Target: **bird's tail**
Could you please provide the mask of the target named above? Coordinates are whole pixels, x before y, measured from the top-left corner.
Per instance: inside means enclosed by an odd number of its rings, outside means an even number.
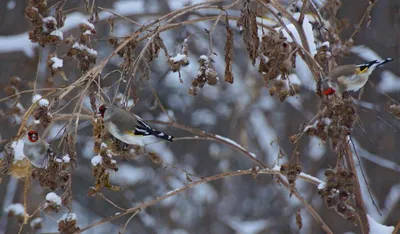
[[[174,137],[170,135],[164,133],[160,131],[154,130],[152,128],[151,134],[157,137],[158,138],[159,138],[173,142],[173,139]]]
[[[393,59],[391,58],[386,58],[385,60],[379,61],[378,62],[376,65],[376,67],[379,67],[386,63],[391,62],[389,61],[393,61]]]
[[[138,120],[138,124],[139,125],[135,126],[135,131],[134,135],[141,135],[145,136],[152,135],[158,138],[159,138],[170,141],[172,142],[174,137],[160,131],[155,130],[152,128],[141,119],[140,117],[136,116],[137,122]]]

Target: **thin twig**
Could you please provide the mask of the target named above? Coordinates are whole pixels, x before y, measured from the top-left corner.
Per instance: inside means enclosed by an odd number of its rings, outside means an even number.
[[[355,193],[354,191],[355,196],[356,208],[356,209],[360,219],[360,223],[361,229],[363,234],[368,234],[370,231],[370,229],[368,220],[362,194],[360,184],[357,173],[352,153],[351,148],[348,142],[345,140],[343,144],[345,148],[345,156],[347,163],[349,169],[351,173],[353,173]]]
[[[134,218],[140,211],[140,209],[137,209],[126,222],[122,231],[122,234],[124,234],[127,226],[133,217]]]
[[[124,212],[128,209],[125,209],[119,206],[110,200],[106,197],[100,192],[98,192],[95,194],[99,196],[112,205],[116,208]]]
[[[300,16],[298,21],[301,26],[303,23],[305,12],[306,7],[307,3],[307,0],[303,0],[302,5],[301,11],[300,12]]]
[[[378,205],[376,203],[371,191],[369,184],[365,175],[364,170],[362,166],[360,158],[357,152],[356,148],[352,139],[351,135],[349,135],[349,139],[353,147],[354,151],[355,154],[360,167],[360,170],[365,183],[367,187],[368,192],[374,206],[378,212],[379,215],[383,215],[382,214],[379,209]]]

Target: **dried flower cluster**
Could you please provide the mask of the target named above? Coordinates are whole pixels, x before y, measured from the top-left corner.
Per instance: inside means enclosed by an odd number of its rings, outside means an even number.
[[[311,136],[316,136],[325,142],[329,138],[331,142],[333,149],[335,149],[339,142],[346,138],[350,133],[352,129],[358,118],[354,105],[350,97],[344,98],[333,97],[333,99],[324,102],[322,106],[321,105],[322,110],[319,115],[318,119],[313,123],[309,125],[304,128],[304,132]]]
[[[289,96],[293,96],[299,93],[300,89],[299,85],[291,84],[288,77],[295,65],[295,47],[295,43],[289,43],[282,33],[270,32],[262,36],[262,41],[260,49],[261,51],[260,62],[258,70],[265,80],[266,87],[271,86],[269,91],[271,96],[277,95],[282,102]]]
[[[95,182],[95,186],[90,188],[88,192],[89,195],[91,196],[95,194],[103,187],[107,188],[108,189],[116,191],[120,190],[120,188],[111,184],[108,170],[111,170],[118,171],[118,168],[116,164],[116,161],[112,159],[112,153],[110,149],[108,149],[107,145],[103,143],[102,142],[100,149],[100,151],[98,155],[93,157],[91,161],[93,168],[92,173],[96,180]]]
[[[327,74],[333,69],[338,66],[337,65],[336,62],[330,51],[330,49],[328,45],[326,44],[324,44],[317,49],[317,53],[314,56],[315,59],[322,68],[325,74]]]
[[[204,55],[202,55],[198,61],[199,65],[199,68],[196,77],[192,80],[191,84],[192,86],[189,90],[189,94],[193,96],[196,96],[197,92],[197,88],[203,88],[206,83],[209,85],[216,85],[219,81],[218,75],[212,65],[213,61],[208,57]]]
[[[56,191],[58,189],[67,189],[70,181],[70,175],[67,170],[70,165],[70,162],[66,162],[54,156],[54,155],[50,150],[46,157],[47,161],[46,166],[39,168],[33,169],[32,173],[32,177],[38,180],[42,188],[48,189],[52,191]]]
[[[301,173],[302,169],[302,165],[298,163],[286,163],[281,165],[280,172],[282,175],[286,176],[287,179],[292,190],[295,188],[295,183],[298,175]]]
[[[398,119],[400,119],[400,104],[391,104],[389,107],[389,112],[393,115]]]
[[[67,44],[72,44],[72,46],[68,52],[68,56],[75,58],[78,62],[78,66],[82,73],[86,73],[90,69],[92,65],[96,63],[97,55],[97,51],[91,47],[91,35],[95,34],[96,32],[94,24],[94,19],[90,19],[89,21],[83,21],[80,25],[80,31],[79,40],[77,41],[72,37],[68,38]]]
[[[356,225],[356,212],[353,207],[352,209],[351,202],[354,195],[354,175],[343,168],[337,168],[335,169],[326,169],[325,174],[327,181],[325,187],[319,189],[318,194],[324,199],[326,207],[333,209],[348,221]]]
[[[181,83],[183,83],[183,82],[180,76],[180,70],[181,68],[186,66],[189,65],[188,54],[189,49],[188,51],[187,38],[183,43],[181,47],[181,51],[179,52],[174,56],[168,56],[168,63],[170,70],[174,72],[178,72]]]
[[[40,121],[40,124],[44,126],[42,127],[47,127],[51,122],[53,118],[52,114],[49,111],[49,106],[47,105],[40,105],[40,102],[36,107],[33,112],[34,119],[37,121]]]
[[[29,37],[32,42],[37,42],[40,46],[52,45],[56,45],[60,44],[63,40],[63,33],[59,29],[63,27],[65,21],[65,17],[62,13],[62,8],[63,4],[58,4],[55,16],[49,16],[47,15],[49,11],[46,0],[30,0],[25,10],[25,17],[31,22],[32,26],[31,30],[29,32]]]
[[[80,229],[77,225],[76,215],[73,213],[67,213],[69,214],[65,214],[59,221],[58,219],[58,231],[63,234],[70,234],[78,232]]]

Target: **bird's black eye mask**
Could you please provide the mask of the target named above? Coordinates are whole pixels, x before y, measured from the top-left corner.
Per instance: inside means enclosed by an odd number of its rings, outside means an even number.
[[[100,113],[102,118],[104,118],[104,114],[107,108],[103,105],[102,104],[99,108],[99,113]]]

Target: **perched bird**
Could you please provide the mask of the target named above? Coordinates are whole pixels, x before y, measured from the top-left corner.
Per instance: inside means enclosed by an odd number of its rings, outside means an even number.
[[[39,133],[35,130],[29,130],[23,139],[24,144],[23,151],[24,154],[34,166],[40,167],[44,161],[45,158],[50,148],[48,143],[43,140],[39,138]]]
[[[322,82],[322,91],[324,95],[331,95],[337,92],[342,93],[346,91],[357,91],[365,85],[370,75],[374,69],[383,65],[384,64],[393,60],[392,58],[388,58],[381,61],[377,60],[371,61],[364,64],[356,65],[346,65],[340,66],[332,70],[328,75]]]
[[[104,122],[104,124],[109,133],[113,135],[116,138],[128,144],[143,145],[144,138],[156,136],[155,137],[173,142],[173,136],[164,133],[153,129],[147,124],[138,116],[129,112],[119,108],[110,104],[104,104],[99,107],[99,112]]]

